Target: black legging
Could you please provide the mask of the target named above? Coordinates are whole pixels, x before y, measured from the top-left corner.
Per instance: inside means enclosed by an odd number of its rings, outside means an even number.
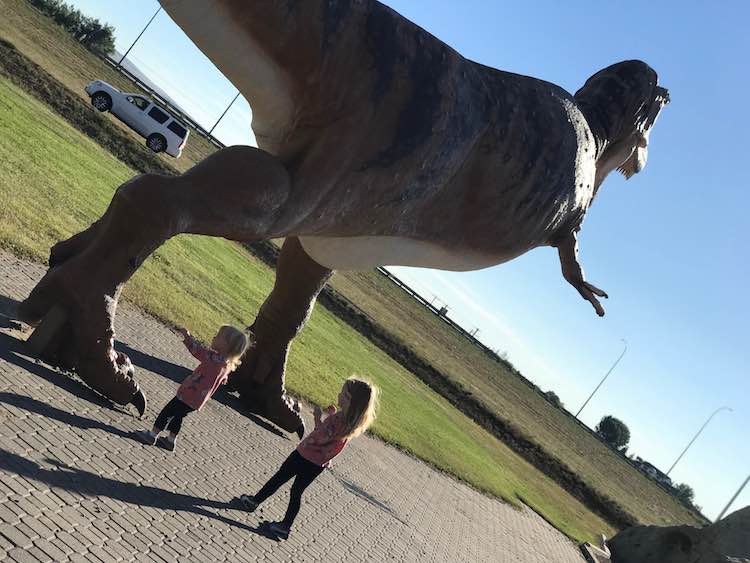
[[[183,419],[188,414],[194,411],[194,409],[181,401],[175,396],[162,410],[154,423],[154,427],[162,430],[166,429],[173,434],[177,435],[180,431]]]
[[[325,468],[306,460],[296,450],[291,453],[278,470],[253,498],[260,504],[276,492],[279,488],[293,477],[296,477],[291,488],[289,504],[285,515],[282,524],[290,529],[300,509],[302,495],[304,491]]]

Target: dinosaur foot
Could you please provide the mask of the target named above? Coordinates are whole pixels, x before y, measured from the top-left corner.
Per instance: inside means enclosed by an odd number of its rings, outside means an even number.
[[[96,269],[85,268],[79,259],[70,259],[60,266],[51,268],[18,308],[19,320],[37,328],[26,343],[30,351],[51,364],[66,370],[73,371],[86,383],[99,393],[116,403],[124,405],[140,398],[138,384],[134,377],[134,369],[128,357],[114,349],[114,334],[113,321],[117,304],[117,298],[97,288]]]
[[[304,433],[304,424],[299,411],[299,403],[285,393],[283,384],[286,349],[282,349],[279,354],[264,350],[262,344],[247,353],[242,363],[231,376],[227,388],[238,392],[240,400],[248,410],[266,419],[288,432],[294,432],[299,435]],[[259,375],[263,377],[262,381],[258,381]],[[268,371],[269,365],[273,367]]]
[[[288,432],[296,433],[301,439],[305,431],[305,425],[299,413],[299,406],[297,402],[285,394],[276,392],[270,395],[262,385],[243,386],[243,388],[239,393],[239,398],[242,403],[249,411],[262,417]]]

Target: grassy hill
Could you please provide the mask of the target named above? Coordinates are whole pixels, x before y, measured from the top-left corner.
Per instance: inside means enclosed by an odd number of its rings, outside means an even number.
[[[572,470],[590,487],[612,500],[640,522],[659,524],[682,522],[702,525],[706,522],[701,516],[689,509],[636,469],[578,423],[571,414],[552,405],[537,390],[532,388],[507,365],[494,360],[465,338],[451,330],[445,323],[381,275],[374,272],[348,272],[336,274],[330,284],[334,289],[353,303],[377,325],[384,327],[417,357],[434,366],[474,402],[478,403],[507,424],[509,431],[531,441]]]
[[[83,89],[94,79],[101,79],[124,91],[133,92],[141,92],[129,80],[75,41],[59,26],[50,19],[36,10],[25,0],[2,0],[2,8],[0,12],[0,36],[14,44],[24,55],[66,86],[74,93],[88,102],[88,96]],[[175,159],[163,154],[157,156],[167,165],[181,172],[186,170],[216,150],[216,147],[192,130],[181,158]],[[115,119],[111,119],[112,123],[133,140],[142,145],[146,142],[131,129]]]

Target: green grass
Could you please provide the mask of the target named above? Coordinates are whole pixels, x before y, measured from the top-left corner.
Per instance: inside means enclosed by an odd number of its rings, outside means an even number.
[[[126,78],[82,46],[52,20],[31,7],[27,0],[0,0],[0,36],[11,42],[26,56],[82,98],[88,101],[84,88],[93,79],[103,79],[123,91],[132,92],[141,91]],[[181,158],[175,159],[163,154],[159,156],[164,162],[180,171],[186,170],[216,150],[215,146],[192,130]],[[141,144],[145,142],[139,135],[113,117],[109,117],[112,123],[131,138]]]
[[[505,366],[493,360],[463,337],[457,334],[438,318],[382,276],[373,272],[342,272],[335,275],[330,285],[370,317],[375,324],[385,327],[402,343],[473,395],[492,412],[496,413],[553,456],[562,461],[597,491],[612,499],[643,523],[665,525],[681,523],[704,525],[705,521],[615,454],[599,440],[581,428],[569,414],[553,406]]]
[[[549,479],[453,407],[355,331],[319,306],[295,344],[288,364],[288,386],[291,391],[315,403],[326,404],[333,400],[343,379],[355,371],[373,380],[383,390],[380,414],[372,432],[479,489],[516,504],[519,497],[566,534],[579,540],[591,539],[601,532],[611,532],[609,526]],[[134,173],[19,88],[0,78],[0,128],[15,134],[0,136],[0,222],[0,246],[38,261],[46,258],[50,244],[87,226],[104,211],[116,187]],[[221,322],[248,323],[272,285],[273,272],[237,245],[220,239],[181,235],[168,242],[151,257],[127,285],[125,297],[165,320],[189,327],[206,339]]]

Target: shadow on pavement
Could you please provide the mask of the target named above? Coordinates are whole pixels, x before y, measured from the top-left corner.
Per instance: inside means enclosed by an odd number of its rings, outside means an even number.
[[[263,520],[256,527],[252,529],[253,532],[266,538],[278,542],[282,539],[274,532],[270,528],[271,521]],[[246,510],[240,501],[239,497],[235,497],[228,503],[232,508],[243,511]],[[258,511],[262,511],[262,509],[258,509]]]
[[[132,504],[151,506],[155,508],[191,512],[219,520],[229,525],[237,526],[272,540],[279,541],[277,537],[262,523],[255,528],[207,510],[206,507],[218,509],[241,508],[238,504],[209,500],[178,493],[174,493],[155,487],[122,482],[62,464],[57,460],[46,458],[45,462],[56,467],[52,469],[45,469],[34,462],[11,452],[0,449],[0,470],[6,470],[44,483],[50,486],[74,491],[87,496],[104,496]],[[62,410],[32,398],[8,392],[0,392],[0,402],[58,421],[64,424],[86,430],[100,429],[120,437],[137,441],[133,433],[127,432],[108,424]]]
[[[402,520],[393,509],[384,502],[379,500],[366,491],[360,486],[354,482],[344,477],[336,471],[330,470],[331,474],[341,483],[344,488],[352,494],[362,499],[386,513],[398,521],[406,526],[410,525],[406,521]]]
[[[192,371],[178,364],[144,353],[118,341],[115,346],[117,350],[126,354],[135,366],[162,376],[180,384]],[[282,438],[289,439],[284,433],[270,423],[248,410],[238,397],[221,389],[214,395],[213,399],[245,416],[258,426]]]
[[[235,508],[229,503],[205,499],[184,494],[171,492],[157,487],[119,481],[83,470],[68,466],[50,458],[43,460],[54,467],[49,469],[9,451],[0,449],[0,470],[12,472],[31,480],[41,482],[52,488],[56,488],[75,492],[88,497],[107,497],[130,504],[141,506],[147,506],[162,510],[171,510],[188,512],[203,516],[265,536],[257,529],[243,523],[208,510],[208,508],[221,509]]]
[[[15,318],[17,306],[18,306],[20,302],[10,297],[4,295],[0,295],[0,315],[10,318]]]
[[[255,528],[253,530],[255,533],[273,541],[280,542],[281,538],[269,528],[271,521],[264,520]]]
[[[17,307],[19,302],[9,297],[0,294],[0,328],[10,328],[16,330],[21,330],[22,326],[19,322],[15,320]]]
[[[132,414],[125,410],[119,409],[112,403],[89,388],[84,384],[64,374],[48,368],[37,360],[30,360],[23,356],[28,354],[24,347],[24,342],[5,333],[0,333],[0,358],[25,370],[63,389],[80,398],[105,408],[126,414]],[[121,342],[116,342],[115,348],[129,356],[134,365],[167,378],[180,384],[191,372],[188,368],[141,352]],[[288,436],[273,425],[250,411],[237,397],[220,389],[213,399],[245,416],[258,426],[278,436],[288,440]],[[19,301],[4,295],[0,295],[0,328],[22,329],[22,325],[14,319]]]
[[[193,371],[181,365],[146,354],[123,343],[118,341],[115,345],[116,350],[126,354],[131,360],[134,365],[142,369],[147,370],[179,384]]]
[[[0,392],[0,403],[10,405],[26,411],[32,413],[56,420],[66,425],[86,430],[94,429],[103,430],[112,434],[125,438],[131,438],[130,433],[109,424],[68,412],[33,398],[8,392]]]

